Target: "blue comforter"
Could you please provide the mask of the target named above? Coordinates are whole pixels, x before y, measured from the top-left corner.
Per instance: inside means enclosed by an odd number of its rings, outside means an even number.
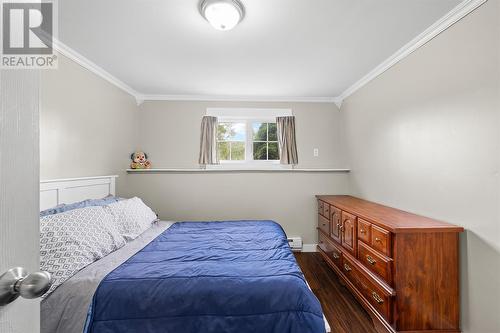
[[[87,333],[121,332],[157,333],[161,332],[188,333],[214,332],[263,333],[267,332],[292,333],[325,332],[321,306],[307,286],[303,276],[287,243],[286,236],[279,224],[271,221],[230,221],[226,222],[184,222],[176,223],[111,273],[102,281],[95,293],[86,326]]]

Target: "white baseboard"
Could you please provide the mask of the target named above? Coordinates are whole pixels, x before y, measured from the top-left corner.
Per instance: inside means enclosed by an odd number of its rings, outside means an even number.
[[[317,250],[316,251],[317,244],[303,244],[302,251],[300,252],[316,252]]]

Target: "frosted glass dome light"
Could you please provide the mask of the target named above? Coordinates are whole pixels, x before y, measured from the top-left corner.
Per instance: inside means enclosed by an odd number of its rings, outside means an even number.
[[[233,29],[244,17],[244,6],[237,0],[202,0],[200,4],[200,11],[202,15],[215,29],[225,31]]]

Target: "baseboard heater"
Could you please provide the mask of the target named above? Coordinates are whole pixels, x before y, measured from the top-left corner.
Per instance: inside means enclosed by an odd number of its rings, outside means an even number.
[[[290,237],[287,239],[289,245],[293,252],[294,251],[302,251],[303,244],[302,242],[302,238],[300,237]]]

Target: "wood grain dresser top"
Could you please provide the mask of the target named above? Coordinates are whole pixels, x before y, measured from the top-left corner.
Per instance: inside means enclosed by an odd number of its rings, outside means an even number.
[[[371,222],[387,229],[394,233],[413,232],[463,232],[464,228],[452,224],[393,208],[351,196],[345,195],[316,195],[317,198],[345,211],[356,215]]]

